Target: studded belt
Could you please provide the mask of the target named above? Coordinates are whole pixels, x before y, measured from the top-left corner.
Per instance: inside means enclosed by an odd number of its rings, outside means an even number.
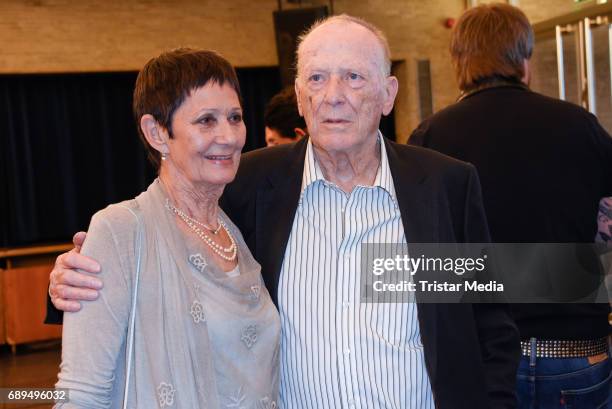
[[[522,354],[525,356],[530,356],[535,349],[535,356],[543,358],[570,358],[587,357],[607,353],[609,349],[607,336],[596,340],[531,340],[521,341]]]

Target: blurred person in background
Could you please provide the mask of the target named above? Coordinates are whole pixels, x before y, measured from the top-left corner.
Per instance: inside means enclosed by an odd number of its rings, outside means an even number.
[[[471,8],[462,15],[453,30],[450,51],[461,94],[457,102],[428,118],[413,133],[409,142],[430,148],[475,165],[481,180],[485,208],[493,243],[593,243],[597,230],[598,204],[601,198],[612,195],[612,140],[594,116],[579,106],[538,94],[529,89],[530,63],[534,42],[533,29],[522,11],[508,4],[489,4]],[[514,304],[513,311],[521,335],[522,357],[517,380],[520,409],[569,407],[576,408],[607,408],[609,404],[611,368],[607,338],[611,330],[608,322],[609,304]]]
[[[596,238],[597,242],[605,243],[609,246],[612,246],[612,197],[608,197],[602,199],[599,204],[599,211],[597,220],[598,222],[598,230]]]
[[[291,86],[286,88],[279,93],[272,97],[266,108],[264,115],[265,133],[265,139],[267,147],[296,142],[307,135],[307,130],[305,121],[298,111],[295,89]]]

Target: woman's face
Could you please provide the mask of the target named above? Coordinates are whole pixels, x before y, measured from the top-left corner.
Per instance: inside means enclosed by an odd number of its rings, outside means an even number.
[[[246,130],[242,116],[242,111],[237,94],[231,86],[227,84],[221,86],[215,83],[210,82],[204,86],[193,91],[175,111],[172,121],[172,130],[173,138],[169,139],[168,145],[169,151],[166,162],[174,167],[194,185],[225,185],[233,180],[237,171],[241,151],[245,143]]]

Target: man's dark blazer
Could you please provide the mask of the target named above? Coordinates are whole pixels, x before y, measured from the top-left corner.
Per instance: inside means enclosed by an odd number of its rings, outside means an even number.
[[[515,376],[519,355],[518,333],[504,306],[496,304],[418,304],[418,315],[426,365],[437,409],[468,409],[515,408]],[[408,243],[451,242],[486,242],[490,240],[483,208],[478,177],[473,166],[426,149],[395,144],[385,139],[389,163],[394,182],[405,233]],[[227,186],[221,201],[222,207],[238,227],[255,258],[260,262],[265,283],[276,304],[279,277],[290,232],[298,204],[303,173],[307,141],[302,139],[299,143],[258,150],[243,155],[236,180]]]
[[[518,333],[504,306],[497,304],[418,304],[418,315],[427,371],[431,382],[435,402],[437,409],[494,409],[515,407],[515,376],[519,355]],[[426,149],[395,144],[385,139],[386,149],[408,243],[451,242],[489,242],[489,234],[483,209],[478,176],[473,166]],[[303,140],[297,143],[258,150],[243,155],[235,181],[226,187],[220,205],[238,227],[251,251],[262,267],[262,274],[269,292],[276,304],[279,277],[286,247],[299,199],[307,142]],[[58,322],[61,318],[49,302],[47,322]]]
[[[409,143],[426,147],[474,165],[480,177],[486,214],[493,242],[502,243],[592,243],[596,235],[598,204],[602,197],[612,196],[612,140],[594,116],[579,106],[530,91],[523,84],[507,84],[474,91],[458,102],[438,112],[423,122],[412,134]],[[608,321],[609,306],[605,304],[573,304],[517,304],[512,307],[523,340],[532,337],[547,339],[594,339],[607,336],[611,330]]]

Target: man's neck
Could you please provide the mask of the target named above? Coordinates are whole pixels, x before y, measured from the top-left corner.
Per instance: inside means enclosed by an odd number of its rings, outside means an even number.
[[[337,185],[341,189],[348,194],[358,185],[367,186],[372,186],[375,182],[381,159],[381,148],[378,136],[351,151],[333,151],[325,150],[313,144],[313,150],[315,158],[321,169],[326,180]]]

